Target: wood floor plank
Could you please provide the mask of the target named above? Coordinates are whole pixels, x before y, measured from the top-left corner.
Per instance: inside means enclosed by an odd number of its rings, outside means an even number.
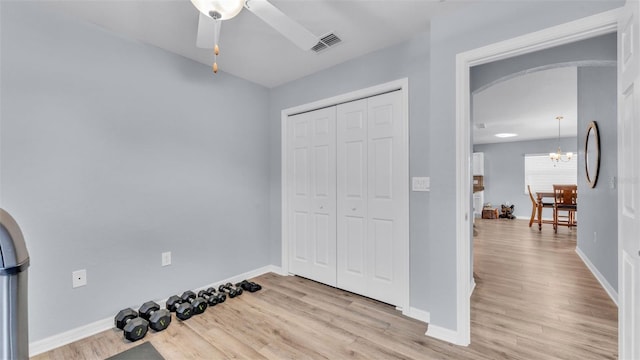
[[[479,236],[474,238],[474,276],[477,285],[471,297],[471,343],[469,347],[460,347],[425,336],[428,324],[404,316],[393,306],[303,278],[269,273],[253,279],[264,287],[254,294],[248,293],[210,308],[203,314],[183,322],[175,320],[165,332],[149,333],[141,342],[129,343],[123,339],[121,331],[109,330],[34,357],[39,360],[58,359],[103,359],[148,341],[168,360],[175,359],[453,359],[457,360],[498,359],[615,359],[617,355],[617,308],[575,252],[577,231],[562,228],[556,235],[549,226],[540,231],[522,220],[476,220]]]

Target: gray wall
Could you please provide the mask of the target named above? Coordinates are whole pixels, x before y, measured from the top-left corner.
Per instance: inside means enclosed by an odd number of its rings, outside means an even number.
[[[500,208],[500,205],[508,202],[515,205],[515,216],[529,219],[531,215],[532,205],[528,194],[524,192],[524,154],[544,154],[556,150],[558,145],[557,139],[540,140],[474,145],[474,152],[484,152],[485,166],[484,187],[485,185],[484,203],[490,202],[495,208]],[[576,153],[578,148],[577,137],[561,138],[560,147],[566,152],[570,151]],[[543,217],[552,218],[551,209],[544,209]]]
[[[303,104],[405,77],[409,78],[410,176],[427,176],[429,160],[427,156],[429,127],[428,117],[429,81],[429,70],[428,33],[422,33],[407,42],[366,55],[296,81],[272,89],[271,94],[270,126],[271,200],[271,262],[277,265],[281,265],[281,172],[281,125],[281,110],[294,106]],[[429,270],[427,259],[428,252],[427,221],[429,214],[427,203],[429,192],[411,192],[410,197],[410,234],[411,266],[410,270],[411,284],[411,306],[428,311],[428,297],[427,274]]]
[[[125,306],[138,306],[146,300],[162,298],[270,264],[268,234],[269,171],[267,114],[268,89],[221,73],[214,77],[208,67],[150,46],[117,37],[101,29],[42,9],[39,3],[2,2],[1,29],[1,206],[13,214],[23,230],[31,258],[29,295],[30,341],[34,341],[109,317]],[[71,289],[71,271],[85,268],[88,272],[88,286]],[[173,252],[173,265],[161,268],[161,251]]]
[[[457,329],[456,296],[456,234],[455,201],[456,158],[455,143],[456,134],[455,119],[456,54],[604,11],[622,6],[623,1],[520,1],[516,2],[484,1],[469,6],[455,13],[435,18],[431,23],[431,56],[430,79],[431,93],[429,115],[429,150],[424,157],[429,160],[432,189],[429,200],[430,217],[427,222],[428,233],[420,235],[428,238],[429,285],[431,324],[448,329]]]
[[[618,280],[617,187],[610,185],[617,174],[617,82],[616,67],[587,67],[578,69],[578,90],[579,167],[578,185],[579,189],[579,207],[577,215],[578,227],[578,247],[598,270],[616,292],[618,288]],[[584,143],[588,124],[595,119],[599,128],[601,151],[601,163],[598,181],[595,188],[591,188],[586,184],[584,158]]]

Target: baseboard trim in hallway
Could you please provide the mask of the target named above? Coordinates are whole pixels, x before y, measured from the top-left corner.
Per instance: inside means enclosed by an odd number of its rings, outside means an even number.
[[[618,306],[618,295],[617,291],[613,289],[613,288],[610,284],[589,259],[579,247],[576,247],[576,252],[577,254],[598,281],[614,303]]]

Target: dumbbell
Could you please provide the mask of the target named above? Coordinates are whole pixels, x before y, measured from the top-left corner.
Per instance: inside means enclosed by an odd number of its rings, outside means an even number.
[[[143,304],[138,311],[140,316],[141,317],[149,322],[149,327],[156,331],[161,331],[165,329],[170,325],[171,321],[171,314],[169,310],[165,309],[160,309],[160,305],[153,301],[148,301]]]
[[[184,292],[181,296],[181,298],[184,302],[189,303],[193,306],[194,314],[202,314],[206,310],[208,305],[205,299],[196,295],[193,291],[189,290]]]
[[[231,283],[225,283],[227,284],[220,285],[218,289],[221,292],[225,292],[227,293],[229,297],[233,298],[242,294],[243,290],[239,288],[234,287]]]
[[[258,284],[254,282],[249,282],[248,280],[244,280],[241,282],[236,284],[236,287],[239,287],[245,290],[253,293],[262,289],[262,287]]]
[[[207,288],[209,289],[199,291],[198,296],[203,298],[208,302],[209,306],[214,306],[217,304],[224,302],[226,299],[226,295],[218,292],[216,292],[214,288]]]
[[[119,311],[115,318],[115,324],[117,328],[124,331],[124,337],[128,340],[132,342],[139,340],[145,337],[148,330],[148,323],[145,319],[138,317],[138,313],[134,310],[130,308]]]
[[[183,302],[181,298],[176,295],[173,295],[167,299],[166,305],[167,309],[171,312],[176,312],[177,319],[183,320],[187,320],[193,315],[194,311],[193,306],[189,303]]]

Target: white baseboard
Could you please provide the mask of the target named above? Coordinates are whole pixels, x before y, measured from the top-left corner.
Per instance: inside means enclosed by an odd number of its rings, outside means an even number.
[[[29,355],[34,356],[56,348],[96,334],[114,327],[114,318],[107,318],[58,334],[38,341],[32,342],[29,345]]]
[[[446,328],[441,327],[431,324],[429,324],[425,335],[457,345],[468,346],[468,342],[461,340],[462,336],[456,331]]]
[[[581,259],[584,263],[601,285],[615,304],[618,306],[618,294],[604,277],[593,264],[586,255],[582,251],[580,248],[576,247],[576,252]]]
[[[407,312],[403,312],[403,315],[407,316],[414,319],[428,323],[430,322],[430,313],[427,311],[413,307],[409,307],[409,311]]]
[[[82,339],[110,329],[114,327],[114,321],[112,317],[103,319],[94,322],[44,339],[29,343],[29,355],[34,356]],[[282,275],[282,269],[274,265],[268,265],[263,267],[253,270],[213,283],[193,290],[196,292],[211,287],[216,287],[227,282],[236,283],[243,280],[253,278],[271,272]],[[161,307],[165,306],[166,299],[158,302]]]
[[[472,274],[471,281],[470,290],[469,294],[470,298],[472,294],[476,287],[476,283],[474,277],[473,279],[473,275]]]

